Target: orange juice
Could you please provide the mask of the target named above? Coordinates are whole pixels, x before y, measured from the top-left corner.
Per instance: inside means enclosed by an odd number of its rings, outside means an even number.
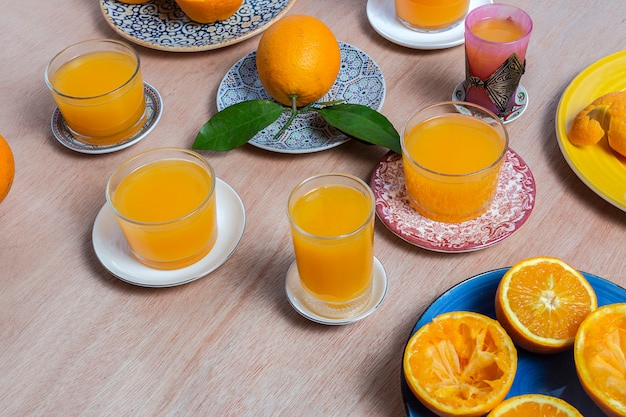
[[[467,13],[470,1],[468,0],[395,0],[396,14],[403,23],[413,29],[425,31],[439,31],[447,29],[461,22]]]
[[[213,175],[203,166],[189,160],[173,158],[151,161],[132,170],[120,180],[110,194],[110,201],[116,212],[118,221],[133,253],[139,260],[149,266],[161,269],[174,269],[189,265],[204,257],[214,245],[217,235],[215,192]]]
[[[493,198],[497,184],[500,168],[506,148],[506,140],[502,133],[484,121],[468,115],[449,113],[422,120],[407,129],[403,135],[403,160],[406,186],[410,205],[422,215],[436,221],[447,222],[461,222],[478,217],[487,210]]]
[[[54,98],[65,121],[75,136],[89,143],[100,145],[112,144],[132,136],[140,129],[145,120],[145,96],[138,56],[122,50],[106,50],[87,51],[81,54],[82,49],[72,55],[65,61],[55,58],[51,64],[47,78]]]
[[[374,229],[373,200],[371,196],[349,186],[332,184],[312,189],[290,204],[289,212],[292,225],[292,234],[297,266],[302,286],[315,299],[338,304],[345,303],[358,298],[370,289],[373,266],[373,237]]]

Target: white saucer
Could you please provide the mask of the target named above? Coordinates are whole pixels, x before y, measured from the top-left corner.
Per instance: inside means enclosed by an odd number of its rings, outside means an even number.
[[[144,82],[144,90],[146,105],[146,119],[140,131],[131,137],[120,142],[110,145],[94,145],[83,142],[73,136],[58,108],[54,110],[51,120],[51,125],[52,131],[56,139],[63,145],[72,150],[83,153],[94,154],[99,154],[108,153],[124,149],[138,142],[147,136],[157,124],[161,117],[163,106],[161,97],[157,90],[149,84]]]
[[[126,241],[111,209],[105,204],[99,212],[94,223],[92,239],[95,252],[100,262],[114,275],[125,282],[147,287],[168,287],[187,283],[203,277],[219,267],[230,257],[238,245],[244,232],[246,218],[243,203],[236,191],[225,182],[217,178],[216,185],[218,236],[215,244],[211,251],[201,260],[190,266],[175,270],[159,270],[151,268],[141,263],[132,256]]]
[[[430,50],[431,49],[442,49],[456,46],[464,43],[464,21],[447,31],[426,33],[414,31],[403,25],[397,18],[395,12],[395,5],[393,0],[368,0],[366,9],[367,15],[371,25],[379,34],[388,40],[395,43],[409,48]],[[469,11],[481,5],[492,3],[492,0],[470,0]]]
[[[525,87],[521,84],[519,84],[515,92],[514,99],[514,103],[511,109],[507,113],[500,117],[501,121],[506,124],[515,120],[521,116],[527,108],[529,100],[528,97],[528,93]],[[465,87],[465,81],[461,81],[455,88],[452,94],[452,101],[465,101],[466,94]]]
[[[356,322],[368,316],[376,310],[381,304],[386,294],[388,285],[388,280],[383,266],[375,256],[374,260],[372,294],[369,303],[359,314],[345,319],[333,319],[321,316],[309,310],[299,297],[301,289],[299,282],[299,276],[295,260],[287,272],[286,286],[285,286],[288,299],[293,308],[304,317],[316,323],[328,325],[343,325]]]

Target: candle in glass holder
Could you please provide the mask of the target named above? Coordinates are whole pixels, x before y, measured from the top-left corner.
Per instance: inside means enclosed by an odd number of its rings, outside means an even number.
[[[526,12],[514,6],[496,3],[483,5],[471,11],[466,17],[465,27],[466,76],[465,85],[466,95],[465,100],[482,106],[502,117],[511,111],[514,101],[514,96],[522,76],[525,71],[526,53],[532,28],[532,20]]]

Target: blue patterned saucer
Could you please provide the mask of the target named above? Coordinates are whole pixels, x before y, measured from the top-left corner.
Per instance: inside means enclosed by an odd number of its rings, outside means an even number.
[[[312,111],[298,115],[280,137],[274,141],[274,137],[289,118],[289,112],[285,111],[278,120],[254,136],[248,143],[263,149],[281,153],[308,153],[320,151],[335,147],[349,140],[347,136],[328,125],[318,113]],[[349,103],[366,105],[378,111],[382,108],[386,92],[385,80],[379,66],[363,51],[347,43],[339,42],[341,53],[341,68],[336,81],[329,91],[319,102],[325,102],[342,99]],[[227,73],[220,84],[217,95],[217,105],[218,111],[237,103],[248,100],[272,100],[259,81],[256,66],[256,52],[251,52],[236,63]]]
[[[99,154],[108,153],[124,149],[133,145],[145,138],[153,129],[159,121],[162,114],[163,106],[162,99],[158,91],[150,84],[144,82],[144,90],[146,105],[146,119],[141,129],[132,136],[115,144],[107,145],[97,145],[84,142],[74,137],[66,123],[58,107],[55,108],[51,120],[51,126],[53,134],[58,141],[67,148],[81,153],[94,154]]]
[[[256,35],[268,28],[270,24],[284,15],[295,2],[295,0],[267,0],[262,2],[255,0],[244,0],[239,10],[229,19],[210,24],[200,24],[189,19],[173,0],[154,0],[147,3],[135,5],[123,3],[117,0],[100,0],[101,10],[108,24],[121,36],[144,47],[175,52],[194,52],[220,48],[237,43]]]

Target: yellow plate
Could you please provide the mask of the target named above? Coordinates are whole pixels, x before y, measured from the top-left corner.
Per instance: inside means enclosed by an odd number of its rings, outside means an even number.
[[[565,90],[558,105],[556,117],[556,130],[559,146],[565,158],[572,169],[586,185],[604,199],[622,210],[626,211],[626,158],[620,156],[610,149],[605,139],[596,145],[581,147],[572,145],[568,140],[567,133],[576,114],[598,97],[607,93],[626,89],[626,50],[608,56],[595,62],[577,75]]]

